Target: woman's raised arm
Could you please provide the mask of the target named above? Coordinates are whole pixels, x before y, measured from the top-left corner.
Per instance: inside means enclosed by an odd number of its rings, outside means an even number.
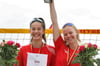
[[[52,0],[52,2],[50,4],[50,14],[53,27],[53,37],[54,41],[60,36],[60,32],[58,24],[56,11],[54,3],[54,0]]]

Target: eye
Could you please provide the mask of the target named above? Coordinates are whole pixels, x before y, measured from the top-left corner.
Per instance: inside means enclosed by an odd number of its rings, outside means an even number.
[[[33,28],[32,26],[31,30],[35,30],[34,26]]]
[[[42,30],[42,28],[38,28],[37,30]]]
[[[72,30],[70,33],[69,31],[69,34],[73,34]]]
[[[67,34],[64,34],[64,36],[67,36]]]

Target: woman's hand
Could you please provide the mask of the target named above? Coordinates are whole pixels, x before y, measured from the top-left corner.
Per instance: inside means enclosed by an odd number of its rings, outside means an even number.
[[[0,46],[4,46],[4,44],[6,43],[2,42],[1,41]]]

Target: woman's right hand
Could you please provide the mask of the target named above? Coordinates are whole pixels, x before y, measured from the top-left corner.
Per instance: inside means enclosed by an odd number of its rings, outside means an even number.
[[[4,42],[2,42],[1,41],[0,46],[4,46]]]

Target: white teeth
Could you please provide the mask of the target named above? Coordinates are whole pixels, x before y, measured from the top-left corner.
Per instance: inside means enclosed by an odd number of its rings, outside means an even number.
[[[35,35],[35,37],[38,37],[40,35]]]
[[[67,40],[70,41],[73,39],[71,38],[69,39]]]

